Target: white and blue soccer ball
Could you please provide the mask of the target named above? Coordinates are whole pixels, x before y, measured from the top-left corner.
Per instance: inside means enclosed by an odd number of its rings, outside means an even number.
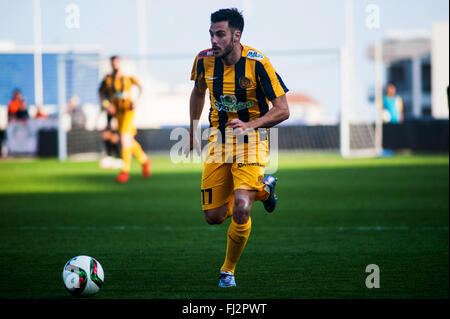
[[[69,260],[64,267],[62,274],[63,284],[68,292],[75,296],[89,296],[97,293],[103,285],[104,279],[104,272],[102,266],[95,258],[81,254],[80,256],[74,257]]]

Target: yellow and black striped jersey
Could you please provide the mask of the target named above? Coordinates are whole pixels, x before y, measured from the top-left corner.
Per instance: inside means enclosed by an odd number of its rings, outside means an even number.
[[[210,127],[218,128],[221,132],[225,130],[225,123],[233,119],[239,119],[246,122],[262,116],[268,112],[270,101],[288,92],[288,90],[266,56],[260,52],[250,47],[243,45],[242,55],[239,61],[234,65],[229,66],[224,64],[220,58],[215,59],[212,49],[202,51],[196,56],[191,73],[191,80],[195,81],[195,84],[200,91],[205,92],[207,88],[209,91],[211,106],[209,116]]]
[[[99,90],[101,94],[118,108],[118,110],[126,110],[130,108],[132,100],[131,95],[131,89],[133,85],[140,86],[139,82],[136,78],[132,76],[128,76],[114,77],[110,74],[105,77],[101,83]]]

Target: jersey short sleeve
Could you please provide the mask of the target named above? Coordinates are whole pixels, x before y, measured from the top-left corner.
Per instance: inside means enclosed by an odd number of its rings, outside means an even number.
[[[134,76],[130,76],[131,85],[132,84],[137,86],[141,86],[141,85],[138,79]]]
[[[195,81],[195,85],[201,92],[205,92],[206,90],[205,73],[204,66],[203,62],[204,62],[203,58],[201,58],[197,55],[194,62],[191,73],[191,80]]]
[[[257,60],[255,69],[257,78],[261,85],[265,95],[271,101],[276,98],[283,95],[289,91],[283,82],[281,78],[275,70],[270,62],[267,58],[262,59],[264,60],[258,61]]]

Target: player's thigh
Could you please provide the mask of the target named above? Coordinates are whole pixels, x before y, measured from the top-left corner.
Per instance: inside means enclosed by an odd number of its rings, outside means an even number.
[[[230,201],[233,195],[233,180],[231,172],[231,164],[225,163],[209,163],[205,162],[202,175],[201,191],[202,209],[206,211],[214,209],[223,206]]]
[[[134,135],[130,133],[126,132],[122,133],[121,132],[120,137],[121,143],[123,148],[129,148],[133,146],[134,142]]]
[[[112,132],[108,129],[102,132],[102,139],[105,140],[109,140],[111,138],[112,134]]]
[[[115,144],[119,143],[120,139],[120,138],[119,134],[116,131],[112,131],[110,137],[110,141]]]
[[[134,111],[126,111],[117,116],[118,126],[118,130],[120,134],[121,135],[125,134],[129,134],[133,136],[133,137],[136,135],[137,131],[134,122]]]

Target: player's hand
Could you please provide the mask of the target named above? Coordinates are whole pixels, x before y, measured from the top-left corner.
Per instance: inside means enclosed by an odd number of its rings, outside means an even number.
[[[134,110],[136,108],[136,104],[133,100],[130,105],[130,110]]]
[[[236,134],[245,134],[251,130],[252,130],[252,128],[248,122],[244,122],[238,119],[234,119],[230,121],[229,120],[226,124],[226,127],[232,128]]]
[[[110,103],[108,107],[107,106],[107,110],[108,114],[113,115],[115,115],[117,110],[115,105],[111,103]]]

